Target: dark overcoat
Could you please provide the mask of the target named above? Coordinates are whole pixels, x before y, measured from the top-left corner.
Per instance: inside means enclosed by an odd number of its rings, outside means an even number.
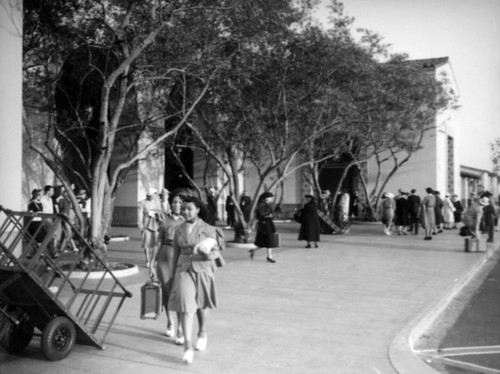
[[[315,203],[311,201],[305,204],[302,210],[300,220],[301,224],[299,233],[298,240],[304,240],[310,242],[310,241],[317,242],[320,240],[320,224],[318,215],[318,211],[317,207]]]
[[[395,220],[395,224],[398,226],[408,226],[409,224],[409,207],[408,200],[405,198],[401,197],[396,200]]]
[[[254,244],[260,248],[273,248],[274,246],[273,236],[275,232],[275,227],[273,221],[273,210],[271,205],[262,200],[263,201],[259,202],[256,208],[255,215],[257,219],[257,231]]]

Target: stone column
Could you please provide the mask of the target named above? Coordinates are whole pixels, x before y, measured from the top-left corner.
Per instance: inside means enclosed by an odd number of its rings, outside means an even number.
[[[22,204],[22,83],[22,0],[0,0],[0,45],[2,49],[0,56],[0,103],[0,205],[13,210],[22,210]]]

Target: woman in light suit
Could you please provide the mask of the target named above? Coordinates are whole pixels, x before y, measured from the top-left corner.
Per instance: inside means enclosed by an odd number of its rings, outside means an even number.
[[[217,307],[214,271],[214,260],[220,257],[220,244],[215,227],[209,225],[198,217],[201,206],[199,199],[188,197],[183,202],[182,211],[185,222],[176,227],[173,240],[175,271],[174,280],[168,304],[170,309],[181,314],[181,323],[184,334],[184,350],[183,361],[188,364],[192,362],[194,354],[192,342],[192,337],[194,318],[194,314],[197,313],[199,328],[198,337],[194,348],[201,351],[206,349],[207,343],[207,336],[205,328],[208,310]]]

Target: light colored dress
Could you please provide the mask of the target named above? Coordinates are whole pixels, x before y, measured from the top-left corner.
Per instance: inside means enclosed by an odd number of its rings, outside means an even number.
[[[193,250],[195,245],[208,238],[218,240],[216,228],[206,223],[199,218],[194,224],[185,222],[175,228],[173,243],[174,257],[174,262],[176,265],[174,279],[168,303],[169,310],[180,312],[196,312],[197,309],[214,308],[217,306],[217,302],[214,273],[215,267],[214,260],[220,257],[220,247],[217,243],[208,254],[199,253],[194,254]]]
[[[428,194],[423,200],[422,202],[424,219],[424,225],[426,229],[430,229],[434,230],[436,223],[436,217],[435,212],[436,200],[434,195],[430,194]]]
[[[163,220],[163,213],[161,204],[159,199],[154,198],[150,200],[145,199],[139,202],[138,224],[139,228],[142,232],[142,248],[154,248],[158,243],[158,238],[161,221]]]
[[[443,209],[444,221],[447,223],[454,223],[454,214],[455,208],[452,201],[448,198],[445,197],[443,200]]]

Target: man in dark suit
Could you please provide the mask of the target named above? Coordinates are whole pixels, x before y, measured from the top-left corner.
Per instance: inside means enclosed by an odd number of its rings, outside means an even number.
[[[244,217],[245,222],[248,222],[250,218],[250,211],[252,200],[247,194],[248,193],[244,190],[240,198],[240,207]]]
[[[421,198],[416,194],[416,190],[412,188],[410,196],[408,196],[408,204],[410,219],[410,232],[414,232],[414,235],[418,235],[419,229],[419,220],[421,205]]]

